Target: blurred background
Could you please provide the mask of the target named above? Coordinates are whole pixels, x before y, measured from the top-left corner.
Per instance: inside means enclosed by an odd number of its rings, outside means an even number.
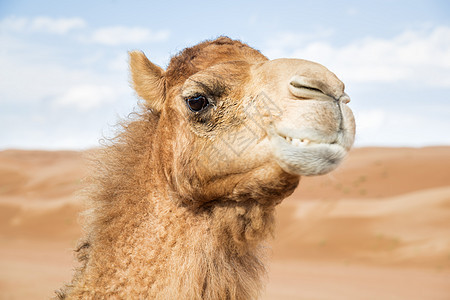
[[[104,136],[112,136],[112,126],[136,108],[137,98],[130,86],[127,51],[142,50],[155,63],[165,68],[171,56],[188,46],[223,35],[244,41],[270,58],[293,57],[316,61],[326,66],[345,82],[357,123],[356,147],[339,170],[329,175],[303,179],[298,190],[280,206],[277,238],[273,242],[273,256],[265,299],[450,299],[450,2],[446,1],[215,1],[149,1],[139,0],[61,1],[0,1],[0,299],[45,299],[71,277],[73,263],[71,250],[82,232],[76,215],[84,208],[76,194],[86,173],[84,155]]]

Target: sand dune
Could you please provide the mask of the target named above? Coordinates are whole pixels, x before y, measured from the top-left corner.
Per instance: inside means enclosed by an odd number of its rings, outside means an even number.
[[[431,147],[418,149],[404,148],[365,148],[353,150],[341,168],[329,175],[311,178],[302,178],[299,188],[278,209],[278,229],[272,245],[272,255],[267,289],[263,299],[450,299],[450,147]],[[39,299],[51,297],[54,290],[70,279],[73,265],[71,250],[82,233],[77,215],[83,208],[82,201],[75,193],[83,187],[82,179],[86,174],[85,153],[65,151],[57,152],[8,150],[0,153],[0,299]]]

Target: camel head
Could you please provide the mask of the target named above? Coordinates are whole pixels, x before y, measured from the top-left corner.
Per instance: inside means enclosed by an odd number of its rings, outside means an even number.
[[[353,115],[347,105],[350,99],[344,90],[344,84],[331,72],[320,64],[300,59],[285,59],[269,60],[259,52],[241,42],[222,37],[213,41],[207,41],[185,50],[171,59],[169,66],[164,70],[149,61],[142,52],[130,52],[130,61],[133,84],[138,95],[145,100],[146,109],[155,121],[153,135],[149,145],[152,149],[152,164],[154,180],[167,186],[170,194],[187,205],[198,207],[210,207],[221,203],[251,200],[263,204],[274,205],[291,193],[297,185],[301,176],[320,175],[331,171],[337,167],[353,144],[355,128]]]

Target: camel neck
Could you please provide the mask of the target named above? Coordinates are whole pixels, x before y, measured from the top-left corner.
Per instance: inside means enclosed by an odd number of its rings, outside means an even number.
[[[208,212],[197,213],[179,205],[173,199],[163,198],[154,191],[142,200],[133,202],[117,201],[114,211],[123,210],[122,214],[110,214],[109,218],[95,221],[103,222],[91,236],[88,246],[83,251],[86,258],[78,276],[79,281],[75,283],[71,294],[83,297],[149,299],[256,299],[261,288],[261,278],[265,273],[262,258],[263,249],[249,228],[231,228],[236,225],[236,220],[241,219],[242,224],[247,223],[244,210],[227,206],[219,207]],[[82,276],[84,272],[91,276]]]

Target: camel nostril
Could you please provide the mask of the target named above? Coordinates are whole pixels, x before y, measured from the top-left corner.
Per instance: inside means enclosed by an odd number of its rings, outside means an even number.
[[[296,89],[301,90],[301,89],[323,93],[323,91],[317,87],[313,86],[314,85],[310,83],[305,80],[302,80],[302,78],[298,76],[294,76],[290,81],[289,83],[289,87],[291,91]]]
[[[302,76],[295,76],[290,79],[288,87],[291,94],[301,99],[306,99],[310,97],[311,95],[319,93],[324,94],[323,90],[320,87],[315,81],[311,80],[308,79]]]

